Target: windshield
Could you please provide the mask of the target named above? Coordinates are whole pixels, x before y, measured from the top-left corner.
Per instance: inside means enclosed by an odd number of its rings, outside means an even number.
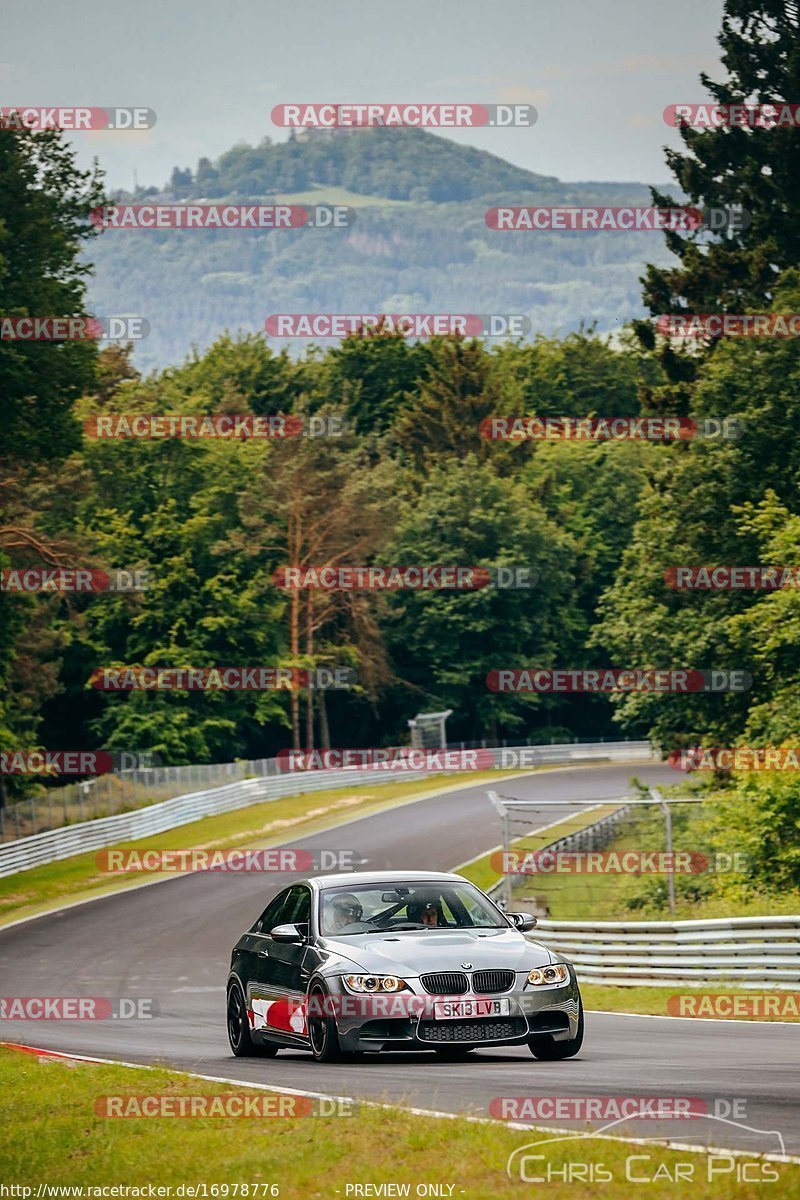
[[[325,935],[354,935],[378,930],[427,929],[434,931],[461,928],[507,928],[508,924],[479,891],[468,883],[448,883],[394,884],[380,883],[362,886],[329,889],[322,893],[320,907],[320,930]]]

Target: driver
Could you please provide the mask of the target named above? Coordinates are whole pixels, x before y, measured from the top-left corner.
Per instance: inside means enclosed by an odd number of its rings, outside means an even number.
[[[430,927],[435,927],[440,925],[438,906],[433,900],[428,901],[422,901],[412,906],[409,906],[409,919]]]
[[[361,922],[363,910],[362,906],[355,895],[346,893],[334,897],[329,907],[329,918],[334,931],[338,931],[351,924]]]

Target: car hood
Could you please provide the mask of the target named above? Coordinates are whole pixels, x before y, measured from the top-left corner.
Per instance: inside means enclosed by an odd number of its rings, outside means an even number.
[[[555,961],[554,956],[541,944],[512,929],[458,929],[454,930],[432,930],[419,933],[407,932],[355,935],[339,938],[325,937],[325,948],[358,964],[362,969],[374,972],[402,973],[407,976],[436,971],[459,971],[464,969],[462,963],[470,962],[475,970],[503,968],[520,971]]]

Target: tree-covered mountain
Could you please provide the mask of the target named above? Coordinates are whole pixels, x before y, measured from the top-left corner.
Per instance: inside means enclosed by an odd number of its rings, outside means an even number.
[[[92,246],[96,272],[89,294],[96,313],[137,312],[150,322],[151,334],[135,351],[139,368],[161,367],[182,360],[189,345],[205,348],[222,332],[262,332],[267,314],[285,312],[432,312],[525,313],[536,332],[563,334],[592,322],[604,333],[642,315],[639,278],[646,262],[669,263],[670,257],[657,233],[501,232],[486,228],[485,209],[500,203],[555,205],[650,204],[649,189],[640,183],[567,183],[522,169],[488,153],[424,131],[378,129],[335,135],[302,135],[289,143],[234,146],[214,163],[202,158],[195,170],[176,168],[166,190],[141,189],[135,199],[327,202],[348,204],[357,211],[352,228],[263,231],[212,230],[108,231]]]
[[[276,144],[267,136],[256,149],[239,143],[212,164],[207,158],[200,159],[196,172],[175,170],[170,187],[210,198],[224,196],[261,196],[273,193],[303,191],[316,186],[342,187],[355,193],[397,200],[446,202],[468,200],[510,189],[541,193],[547,186],[559,188],[558,179],[535,174],[484,151],[459,144],[420,129],[375,129],[302,132],[291,140]]]

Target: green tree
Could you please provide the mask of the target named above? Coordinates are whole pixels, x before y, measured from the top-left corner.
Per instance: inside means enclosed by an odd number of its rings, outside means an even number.
[[[90,211],[103,200],[99,171],[78,171],[72,150],[59,131],[7,130],[0,137],[0,294],[3,316],[68,316],[85,312],[85,281],[90,269],[81,259],[83,244],[95,231],[89,220]],[[97,350],[92,342],[31,342],[0,339],[0,425],[4,429],[0,456],[0,567],[67,562],[69,547],[55,543],[44,531],[40,507],[57,493],[56,480],[60,461],[80,443],[80,429],[71,412],[76,400],[93,381]],[[36,744],[41,704],[58,686],[52,664],[54,646],[47,619],[53,607],[0,592],[0,735],[4,748],[32,748]],[[0,780],[0,804],[6,796],[5,780]]]
[[[389,596],[386,629],[407,717],[422,709],[449,707],[455,710],[449,736],[476,739],[498,732],[511,733],[547,724],[548,719],[542,698],[531,694],[499,694],[487,688],[486,675],[494,669],[557,665],[558,656],[570,659],[579,645],[586,628],[573,601],[574,544],[537,504],[523,482],[500,476],[470,453],[461,461],[453,457],[429,466],[424,477],[407,479],[394,536],[386,552],[387,563],[484,567],[522,567],[532,569],[536,582],[533,588],[400,591]]]
[[[800,196],[796,185],[800,172],[800,127],[786,125],[770,129],[737,127],[702,131],[685,127],[680,130],[686,152],[666,150],[667,162],[689,203],[701,208],[743,206],[753,220],[747,229],[732,230],[712,237],[665,231],[667,247],[679,258],[679,266],[649,266],[644,279],[644,301],[652,314],[770,311],[779,275],[800,260]],[[796,4],[788,0],[725,0],[720,44],[728,78],[719,83],[702,74],[701,81],[719,104],[794,104],[800,92],[800,15]],[[693,354],[677,353],[667,345],[662,348],[661,361],[673,379],[691,378],[696,361]],[[654,345],[653,327],[639,322],[638,331],[646,345]],[[667,206],[675,203],[674,199],[653,189],[653,203]]]
[[[754,725],[762,737],[781,736],[786,729],[780,702],[797,678],[793,656],[778,655],[766,632],[780,609],[785,619],[796,594],[778,599],[766,593],[742,591],[678,591],[668,588],[663,573],[676,566],[767,565],[773,553],[789,553],[793,528],[792,516],[797,506],[800,460],[794,431],[800,412],[800,361],[791,341],[768,339],[723,343],[701,369],[691,391],[696,420],[734,418],[740,423],[740,437],[726,441],[702,440],[660,449],[656,467],[640,501],[640,517],[618,575],[600,603],[601,616],[593,638],[620,662],[642,667],[673,666],[748,670],[753,676],[753,690],[740,694],[665,696],[635,694],[617,699],[621,720],[644,719],[668,747],[698,740],[732,741],[747,729],[751,708]],[[789,271],[776,289],[775,310],[790,311],[800,298],[800,278]]]

